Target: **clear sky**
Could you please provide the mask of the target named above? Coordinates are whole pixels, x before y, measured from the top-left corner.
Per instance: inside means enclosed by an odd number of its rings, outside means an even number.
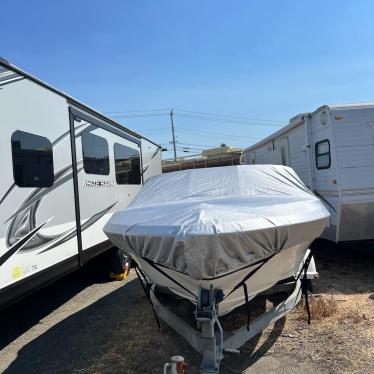
[[[27,1],[13,0],[0,3],[0,56],[104,113],[109,113],[122,123],[165,145],[171,140],[168,110],[174,108],[178,148],[191,147],[191,152],[223,142],[244,148],[276,130],[290,118],[300,112],[311,111],[324,104],[369,101],[374,101],[374,2],[369,0],[343,1],[275,1],[161,0],[127,1],[101,0]],[[204,117],[181,110],[225,115],[231,118]],[[239,121],[230,117],[244,117],[250,120]],[[150,109],[166,109],[147,112],[142,111]]]

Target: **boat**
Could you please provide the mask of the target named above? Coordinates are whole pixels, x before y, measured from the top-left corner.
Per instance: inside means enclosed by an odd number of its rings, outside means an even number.
[[[309,247],[312,241],[320,235],[329,221],[329,213],[323,204],[303,183],[291,168],[277,165],[238,165],[203,169],[195,169],[173,172],[150,178],[130,205],[122,211],[116,212],[105,226],[104,231],[114,245],[127,251],[137,264],[149,289],[153,290],[157,287],[166,288],[175,295],[187,299],[196,305],[196,320],[210,317],[211,335],[216,335],[216,328],[219,318],[284,280],[292,278],[298,280],[304,263],[310,263]],[[214,344],[221,346],[220,361],[224,347],[218,336]],[[154,291],[151,300],[161,314]],[[295,291],[294,302],[300,294]],[[213,347],[207,356],[214,352]]]

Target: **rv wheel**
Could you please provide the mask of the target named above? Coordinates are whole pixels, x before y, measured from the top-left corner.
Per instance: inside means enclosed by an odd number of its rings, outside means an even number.
[[[127,253],[127,252],[122,249],[118,248],[113,248],[112,251],[111,255],[110,274],[110,278],[117,280],[122,280],[126,278],[128,276],[131,265],[131,259]]]

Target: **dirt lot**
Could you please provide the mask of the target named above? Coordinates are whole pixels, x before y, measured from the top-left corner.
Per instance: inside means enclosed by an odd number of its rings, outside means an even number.
[[[180,337],[163,323],[159,333],[151,310],[135,276],[131,274],[126,282],[106,282],[99,258],[85,269],[67,277],[0,313],[0,372],[15,373],[25,372],[30,373],[161,373],[163,365],[172,355],[179,354],[184,356],[189,365],[187,373],[198,373],[199,357]],[[222,364],[221,373],[374,373],[374,244],[366,245],[336,246],[320,240],[314,249],[320,279],[315,283],[315,296],[312,301],[313,313],[316,318],[308,326],[304,309],[300,307],[242,347],[241,354],[225,358]]]

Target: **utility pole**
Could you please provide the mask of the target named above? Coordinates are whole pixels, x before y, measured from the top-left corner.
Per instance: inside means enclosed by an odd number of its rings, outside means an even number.
[[[174,112],[172,109],[170,112],[171,125],[172,131],[173,146],[174,152],[174,161],[177,161],[176,146],[175,135],[173,119]]]

